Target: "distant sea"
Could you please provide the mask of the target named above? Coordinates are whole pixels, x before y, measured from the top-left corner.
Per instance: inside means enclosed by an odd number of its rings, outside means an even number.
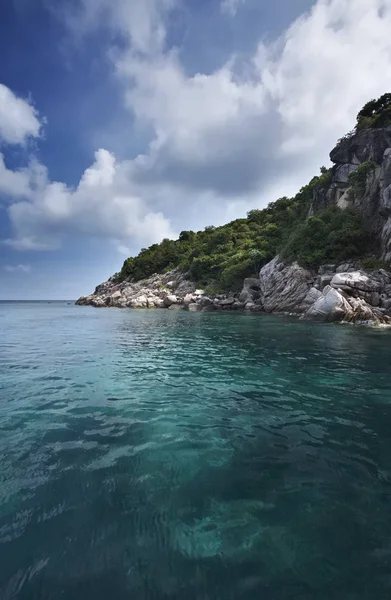
[[[95,309],[61,302],[1,302],[0,311],[0,600],[387,600],[391,595],[391,332],[350,326],[315,324],[273,316]]]

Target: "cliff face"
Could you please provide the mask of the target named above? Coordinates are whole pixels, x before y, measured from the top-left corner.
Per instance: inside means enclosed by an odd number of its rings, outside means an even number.
[[[343,321],[376,324],[391,324],[391,273],[383,269],[367,273],[361,264],[352,262],[340,265],[322,265],[317,272],[304,269],[297,264],[286,265],[277,257],[260,271],[261,294],[257,301],[265,312],[282,312],[301,315],[307,318],[325,321]],[[372,250],[386,262],[391,262],[391,126],[381,129],[366,129],[345,138],[330,152],[330,159],[334,163],[328,183],[315,192],[309,215],[313,215],[333,205],[338,205],[342,210],[352,206],[360,213],[364,226],[372,241]]]
[[[344,321],[377,324],[391,324],[391,273],[383,269],[367,273],[362,264],[352,261],[343,264],[323,265],[317,270],[305,269],[296,263],[286,264],[277,256],[260,270],[259,279],[254,278],[246,279],[240,295],[220,295],[208,296],[178,269],[162,275],[157,274],[147,279],[135,282],[113,278],[98,287],[92,295],[80,298],[77,304],[101,307],[186,309],[192,311],[202,311],[241,309],[253,312],[286,313],[324,321]],[[337,205],[342,209],[354,206],[361,215],[364,226],[371,239],[373,254],[387,262],[391,262],[391,126],[380,129],[367,129],[346,137],[331,151],[330,158],[334,164],[327,181],[322,188],[315,189],[309,216],[313,215],[333,205]]]
[[[329,183],[323,189],[317,190],[309,214],[313,214],[333,204],[338,205],[341,209],[352,205],[361,213],[364,222],[372,237],[374,245],[378,253],[384,261],[391,261],[391,125],[384,129],[369,129],[361,131],[350,137],[348,136],[335,147],[330,154],[330,158],[334,165]]]

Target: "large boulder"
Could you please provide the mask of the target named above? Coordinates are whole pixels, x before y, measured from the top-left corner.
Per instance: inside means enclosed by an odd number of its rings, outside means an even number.
[[[332,278],[330,286],[336,289],[341,289],[351,294],[354,291],[360,291],[372,293],[377,292],[381,289],[381,284],[376,279],[361,271],[354,271],[356,272],[338,273]]]
[[[229,298],[222,300],[221,299],[218,303],[218,305],[224,309],[228,309],[232,308],[236,301],[234,297],[229,297]]]
[[[203,309],[202,308],[199,304],[195,303],[192,303],[188,305],[188,311],[193,312],[199,312]]]
[[[350,138],[345,139],[342,143],[340,143],[331,151],[330,156],[331,161],[338,165],[357,165],[364,162],[372,161],[379,164],[382,160],[385,152],[391,145],[391,131],[388,131],[388,128],[384,129],[366,129],[359,132]]]
[[[190,293],[186,294],[183,300],[184,305],[187,306],[192,303],[195,302],[196,298],[194,294],[193,293]]]
[[[171,305],[176,304],[178,303],[178,299],[177,296],[173,295],[169,295],[164,298],[164,303],[167,308],[169,308]]]
[[[325,288],[323,293],[308,310],[306,314],[307,317],[312,319],[331,322],[340,321],[347,319],[351,319],[353,316],[353,311],[350,305],[341,293],[329,286]]]
[[[148,300],[146,296],[142,295],[136,298],[135,298],[130,301],[129,306],[134,309],[145,308],[149,307],[148,306]]]
[[[313,286],[314,278],[314,274],[295,263],[288,265],[283,263],[278,256],[260,270],[260,298],[263,309],[267,312],[278,312],[303,313],[303,303],[309,291]]]
[[[244,304],[248,302],[253,302],[260,298],[261,292],[261,284],[259,279],[253,278],[246,278],[243,285],[243,289],[239,297],[239,301]]]

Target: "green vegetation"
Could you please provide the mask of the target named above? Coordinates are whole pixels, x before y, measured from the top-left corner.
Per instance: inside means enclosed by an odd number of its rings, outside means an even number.
[[[357,122],[354,129],[338,140],[337,146],[342,146],[351,140],[354,135],[363,130],[369,129],[384,128],[391,124],[391,93],[386,93],[378,99],[373,99],[366,104],[357,115]]]
[[[322,167],[320,175],[316,177],[293,198],[282,197],[262,210],[249,211],[246,218],[238,219],[220,227],[209,226],[202,231],[182,231],[177,241],[166,239],[141,251],[138,256],[126,259],[118,278],[122,281],[126,279],[135,281],[146,278],[156,273],[163,273],[178,267],[211,293],[239,290],[245,277],[256,276],[260,268],[279,253],[286,261],[296,261],[310,268],[316,268],[323,263],[363,257],[373,246],[357,213],[354,208],[342,210],[334,205],[308,218],[310,206],[315,194],[327,187],[331,180],[333,170]],[[391,94],[384,94],[381,98],[368,102],[358,114],[356,128],[337,143],[346,144],[359,131],[365,128],[383,127],[391,123]],[[348,178],[355,197],[360,197],[364,193],[368,177],[376,166],[372,161],[360,165]]]
[[[373,257],[368,257],[370,258],[364,258],[361,262],[366,271],[370,272],[379,270],[380,269],[384,269],[388,270],[391,266],[389,264],[377,258]]]
[[[376,163],[372,161],[368,161],[360,164],[349,176],[349,181],[351,188],[353,192],[356,197],[360,197],[364,195],[366,187],[368,176],[373,172],[376,167]]]
[[[376,128],[380,128],[388,126],[391,122],[391,93],[386,93],[378,99],[373,99],[366,104],[358,114],[357,121],[356,130],[359,131],[363,129]]]
[[[358,216],[353,209],[342,210],[337,207],[333,207],[307,219],[308,212],[315,192],[325,187],[330,180],[331,171],[322,167],[320,176],[316,177],[293,198],[281,198],[262,210],[253,210],[248,213],[247,218],[239,219],[220,227],[210,226],[199,232],[183,231],[177,240],[166,240],[142,250],[138,256],[125,260],[119,279],[141,280],[154,274],[165,272],[177,267],[186,272],[199,284],[213,293],[239,290],[244,278],[257,275],[261,267],[279,253],[288,261],[298,260],[303,265],[314,268],[323,262],[337,261],[361,255],[367,244]]]
[[[369,240],[363,230],[361,219],[353,208],[342,210],[336,206],[332,206],[310,217],[294,229],[281,253],[283,259],[287,261],[296,261],[305,266],[315,268],[325,263],[338,262],[361,256],[366,250],[369,245]]]

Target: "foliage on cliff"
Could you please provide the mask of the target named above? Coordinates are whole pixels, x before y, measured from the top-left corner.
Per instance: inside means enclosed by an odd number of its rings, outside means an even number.
[[[374,128],[381,128],[386,127],[391,124],[391,93],[386,93],[377,99],[373,99],[364,105],[364,106],[358,114],[356,130],[359,131],[363,129]]]
[[[356,125],[353,130],[349,132],[339,140],[337,145],[341,145],[349,141],[359,132],[363,130],[370,129],[384,128],[391,125],[391,93],[386,93],[377,99],[373,99],[364,105],[364,107],[358,112]]]
[[[207,227],[200,232],[183,231],[177,240],[165,240],[146,249],[142,249],[138,256],[125,261],[120,274],[120,279],[140,280],[156,273],[161,273],[177,267],[188,272],[197,283],[203,286],[209,285],[215,291],[235,290],[240,288],[245,277],[256,276],[261,266],[267,263],[279,252],[288,260],[298,260],[308,266],[317,266],[321,261],[341,259],[358,255],[365,244],[358,216],[351,210],[345,211],[335,208],[306,220],[314,192],[328,184],[331,171],[322,167],[320,175],[316,177],[293,198],[281,198],[262,210],[253,210],[248,213],[247,218],[238,219],[220,227]]]
[[[287,261],[297,261],[303,265],[315,268],[322,263],[362,257],[373,247],[357,212],[352,208],[341,210],[335,205],[307,218],[314,195],[318,190],[326,188],[331,181],[333,170],[322,167],[320,176],[315,177],[293,198],[283,197],[262,210],[253,210],[248,213],[247,218],[239,219],[220,227],[206,227],[202,232],[183,231],[177,240],[165,240],[146,249],[142,249],[138,256],[126,259],[118,278],[136,281],[148,277],[155,273],[163,273],[177,267],[186,272],[199,284],[215,291],[235,290],[240,288],[245,277],[257,275],[259,269],[278,253]],[[352,137],[363,129],[385,127],[391,124],[391,94],[389,93],[367,103],[358,114],[356,128],[340,140],[339,144],[349,143]],[[376,166],[371,162],[365,162],[350,175],[349,182],[356,199],[364,194],[368,176]]]
[[[340,262],[363,255],[368,248],[370,243],[363,229],[360,217],[352,207],[342,210],[336,206],[332,206],[309,218],[294,229],[281,253],[282,258],[288,262],[296,260],[302,265],[312,268],[331,262]]]

